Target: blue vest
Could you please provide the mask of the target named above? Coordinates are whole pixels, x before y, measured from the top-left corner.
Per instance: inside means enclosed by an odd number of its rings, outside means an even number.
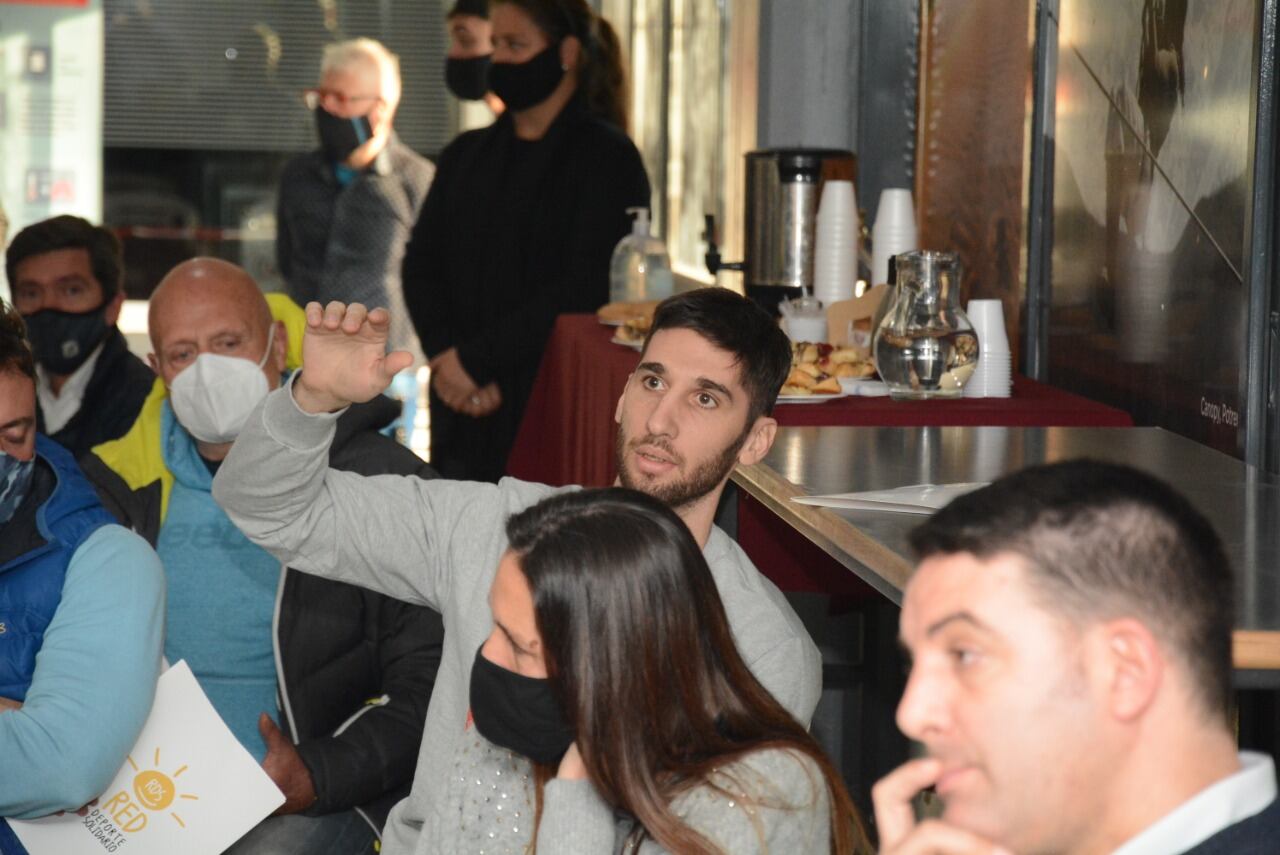
[[[81,472],[70,453],[43,435],[37,435],[36,456],[52,467],[56,477],[55,489],[36,512],[36,525],[44,544],[0,566],[0,696],[24,702],[34,673],[36,655],[42,645],[45,632],[59,604],[67,568],[76,549],[99,527],[116,521],[101,505],[93,488]]]

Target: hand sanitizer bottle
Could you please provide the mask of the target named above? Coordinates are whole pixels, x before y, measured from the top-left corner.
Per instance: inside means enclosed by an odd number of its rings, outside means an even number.
[[[646,207],[627,208],[627,213],[635,217],[632,232],[619,241],[612,254],[610,270],[610,302],[636,302],[665,299],[673,293],[673,282],[667,250],[662,241],[649,234],[649,212]]]

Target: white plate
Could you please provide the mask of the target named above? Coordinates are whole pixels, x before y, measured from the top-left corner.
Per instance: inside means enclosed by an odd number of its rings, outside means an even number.
[[[635,342],[627,340],[616,335],[611,338],[611,342],[634,350],[640,352],[643,347],[643,342]]]
[[[841,393],[824,394],[802,395],[779,395],[776,400],[777,403],[819,403],[845,397],[846,393],[842,391]]]
[[[889,389],[884,382],[867,378],[840,378],[839,381],[844,392],[850,396],[875,397],[881,397],[889,395]]]
[[[602,318],[597,314],[597,319],[600,324],[613,327],[620,327],[627,323],[632,318],[622,319],[608,319]]]

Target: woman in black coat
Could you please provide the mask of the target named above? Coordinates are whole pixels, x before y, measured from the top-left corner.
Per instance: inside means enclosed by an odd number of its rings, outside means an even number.
[[[592,311],[607,301],[609,260],[614,246],[629,230],[628,206],[648,207],[650,188],[640,155],[625,133],[625,96],[618,41],[610,25],[592,12],[585,0],[497,0],[490,5],[495,47],[489,85],[508,109],[491,127],[462,134],[441,153],[435,178],[406,252],[403,273],[406,303],[432,368],[431,396],[432,462],[444,477],[494,481],[501,477],[555,317],[562,313]]]

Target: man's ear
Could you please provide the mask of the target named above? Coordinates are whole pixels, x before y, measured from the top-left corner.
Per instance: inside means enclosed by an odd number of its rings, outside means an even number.
[[[157,377],[162,377],[159,364],[157,356],[154,352],[149,352],[147,355],[147,363]]]
[[[287,326],[281,321],[273,321],[275,333],[273,339],[273,354],[272,358],[276,365],[276,374],[282,373],[286,370],[289,341]]]
[[[750,465],[758,462],[766,456],[772,445],[775,438],[778,425],[774,418],[767,416],[759,416],[750,430],[746,441],[740,450],[737,459],[739,464]]]
[[[623,405],[626,394],[626,389],[630,386],[631,375],[629,375],[624,385],[623,393],[619,397],[615,410],[614,419],[615,423],[620,425],[623,411]]]
[[[120,290],[105,305],[104,319],[108,327],[113,327],[117,324],[125,298],[124,290]]]
[[[1099,699],[1113,720],[1124,723],[1131,723],[1141,718],[1155,703],[1165,682],[1167,663],[1163,649],[1146,624],[1134,618],[1120,618],[1099,624],[1088,630],[1085,653]]]

